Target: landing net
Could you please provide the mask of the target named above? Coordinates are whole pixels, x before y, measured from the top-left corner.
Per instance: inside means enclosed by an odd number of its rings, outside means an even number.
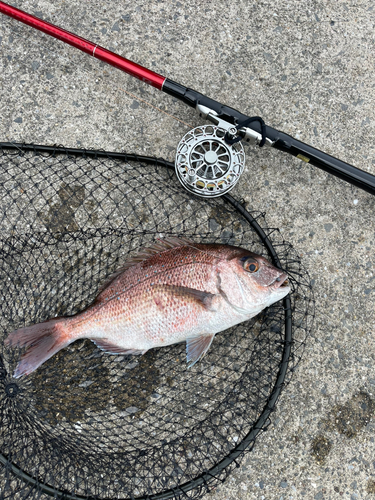
[[[279,231],[267,227],[263,213],[248,212],[240,202],[231,196],[204,200],[186,192],[176,180],[172,164],[165,161],[131,155],[4,144],[0,149],[0,273],[2,285],[0,300],[0,497],[4,499],[94,499],[199,498],[223,480],[252,448],[257,437],[268,425],[282,388],[289,380],[301,357],[314,315],[310,280],[295,250],[283,240]],[[11,378],[21,352],[3,346],[4,339],[12,330],[57,316],[75,314],[92,302],[101,283],[139,248],[166,236],[183,236],[200,243],[224,243],[243,247],[263,255],[288,273],[293,292],[286,301],[275,304],[253,319],[217,335],[206,356],[191,369],[187,369],[184,344],[151,350],[141,357],[108,355],[99,350],[89,340],[77,341],[54,356],[29,376],[18,379]]]

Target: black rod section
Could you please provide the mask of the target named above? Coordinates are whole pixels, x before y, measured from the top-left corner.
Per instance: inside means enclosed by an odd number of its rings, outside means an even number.
[[[375,176],[340,160],[291,137],[279,131],[279,136],[273,147],[279,150],[290,154],[327,172],[375,196]]]
[[[325,171],[375,196],[375,176],[368,173],[295,139],[291,136],[271,127],[266,126],[266,136],[271,141],[274,148],[292,155]],[[195,108],[200,104],[216,112],[218,116],[232,124],[237,125],[250,117],[232,108],[224,105],[192,89],[190,89],[166,78],[162,90],[168,94]],[[261,127],[259,122],[253,122],[247,127],[261,134]]]

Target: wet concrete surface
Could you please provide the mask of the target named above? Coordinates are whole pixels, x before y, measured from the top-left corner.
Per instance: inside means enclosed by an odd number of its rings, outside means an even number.
[[[241,498],[250,500],[323,499],[347,498],[351,500],[375,498],[374,404],[375,396],[375,350],[374,197],[294,158],[269,149],[246,148],[246,171],[232,194],[245,202],[248,209],[265,212],[269,227],[279,227],[284,238],[293,244],[310,274],[317,303],[315,326],[303,359],[289,386],[283,392],[269,429],[223,485],[203,497],[218,500]],[[115,2],[108,4],[70,0],[59,3],[38,0],[12,3],[89,39],[147,67],[249,114],[262,116],[266,123],[375,175],[374,135],[375,129],[374,56],[375,9],[370,1],[349,2],[255,2],[153,1]],[[190,127],[203,123],[195,112],[177,101],[64,44],[0,16],[1,140],[133,152],[164,157],[173,161],[176,145]],[[44,221],[53,230],[62,226],[77,227],[76,212],[86,202],[80,186],[57,186],[57,194]],[[69,190],[75,190],[73,206],[63,204]],[[56,203],[64,207],[56,219]],[[211,216],[215,222],[220,214]]]

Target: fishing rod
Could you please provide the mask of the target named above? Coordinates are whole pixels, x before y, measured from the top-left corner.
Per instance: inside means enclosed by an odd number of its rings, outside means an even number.
[[[375,176],[368,173],[308,145],[283,132],[266,125],[261,117],[250,117],[201,93],[186,87],[68,31],[0,1],[0,12],[79,49],[84,52],[123,71],[128,74],[180,100],[189,106],[195,108],[201,117],[212,123],[192,129],[184,136],[177,147],[175,166],[177,176],[181,183],[188,191],[203,197],[216,197],[226,193],[236,185],[245,167],[245,157],[242,141],[261,147],[268,146],[292,155],[374,195],[375,195]]]

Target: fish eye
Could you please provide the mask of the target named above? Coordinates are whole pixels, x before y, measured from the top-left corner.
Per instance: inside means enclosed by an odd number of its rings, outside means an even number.
[[[243,266],[244,270],[252,273],[257,272],[259,268],[259,264],[257,260],[251,257],[245,257],[241,259],[243,262]]]

